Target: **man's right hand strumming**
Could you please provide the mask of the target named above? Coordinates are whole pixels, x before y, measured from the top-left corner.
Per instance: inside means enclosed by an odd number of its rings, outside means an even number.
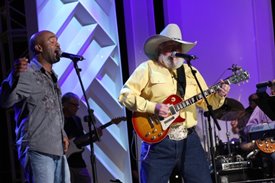
[[[165,117],[164,118],[169,116],[170,114],[169,106],[166,104],[158,103],[155,108],[155,114],[156,114],[161,117]]]

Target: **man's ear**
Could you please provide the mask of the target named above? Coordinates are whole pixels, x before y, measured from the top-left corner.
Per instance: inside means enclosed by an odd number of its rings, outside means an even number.
[[[36,46],[35,44],[35,52],[37,53],[41,53],[43,49],[41,46],[42,45],[37,44]]]

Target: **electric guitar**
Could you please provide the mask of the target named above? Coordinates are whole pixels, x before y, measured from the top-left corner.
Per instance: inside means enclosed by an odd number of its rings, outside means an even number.
[[[84,147],[90,143],[90,134],[88,133],[84,135],[83,136],[71,138],[69,141],[69,145],[68,150],[65,154],[67,158],[73,154],[75,153],[84,151]],[[102,130],[108,127],[113,124],[118,124],[122,121],[126,121],[128,119],[125,117],[118,117],[113,119],[109,122],[99,127]],[[95,138],[93,134],[92,142],[93,141],[97,140],[93,138]]]
[[[256,140],[256,144],[259,150],[263,151],[262,152],[270,154],[275,152],[275,142],[274,137],[269,137],[271,138],[267,138],[263,140],[260,139]]]
[[[150,144],[159,142],[163,140],[167,136],[169,128],[172,123],[182,122],[185,120],[179,116],[179,111],[203,99],[203,95],[200,93],[186,100],[184,100],[180,97],[176,95],[172,95],[165,99],[163,103],[165,104],[169,104],[170,114],[168,117],[164,118],[158,116],[154,114],[143,113],[139,112],[134,112],[133,114],[132,121],[133,127],[139,137],[144,141]],[[231,84],[236,84],[246,80],[249,78],[249,74],[245,71],[241,70],[239,72],[235,72],[234,75],[224,79],[224,83]],[[222,84],[220,81],[219,83],[211,87],[203,92],[205,96],[212,94],[219,90]]]
[[[275,121],[273,121],[266,123],[262,123],[254,125],[250,128],[248,132],[250,137],[254,142],[255,139],[255,144],[256,144],[258,149],[263,152],[266,153],[271,153],[275,152],[275,139],[274,141],[275,133]]]

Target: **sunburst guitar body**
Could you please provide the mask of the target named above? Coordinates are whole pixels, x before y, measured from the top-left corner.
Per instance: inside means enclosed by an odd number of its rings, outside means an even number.
[[[270,154],[275,152],[275,142],[274,137],[270,137],[272,138],[267,138],[263,140],[260,139],[256,140],[256,144],[259,150],[260,149],[262,152]]]
[[[156,143],[162,141],[167,135],[169,128],[169,126],[173,123],[183,122],[185,120],[179,116],[179,112],[177,112],[174,110],[170,110],[171,114],[166,118],[161,118],[153,114],[134,112],[132,120],[133,127],[139,137],[141,137],[143,141],[145,141],[148,143]],[[173,105],[177,104],[183,101],[182,98],[176,95],[171,95],[162,103],[167,104],[169,104],[171,109]]]

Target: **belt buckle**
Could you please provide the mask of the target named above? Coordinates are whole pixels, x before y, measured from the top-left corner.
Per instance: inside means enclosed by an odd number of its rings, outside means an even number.
[[[175,126],[170,127],[168,134],[169,138],[169,139],[179,141],[184,139],[187,138],[188,133],[188,129],[183,126],[184,125],[178,125],[180,126],[177,126],[173,127]]]

